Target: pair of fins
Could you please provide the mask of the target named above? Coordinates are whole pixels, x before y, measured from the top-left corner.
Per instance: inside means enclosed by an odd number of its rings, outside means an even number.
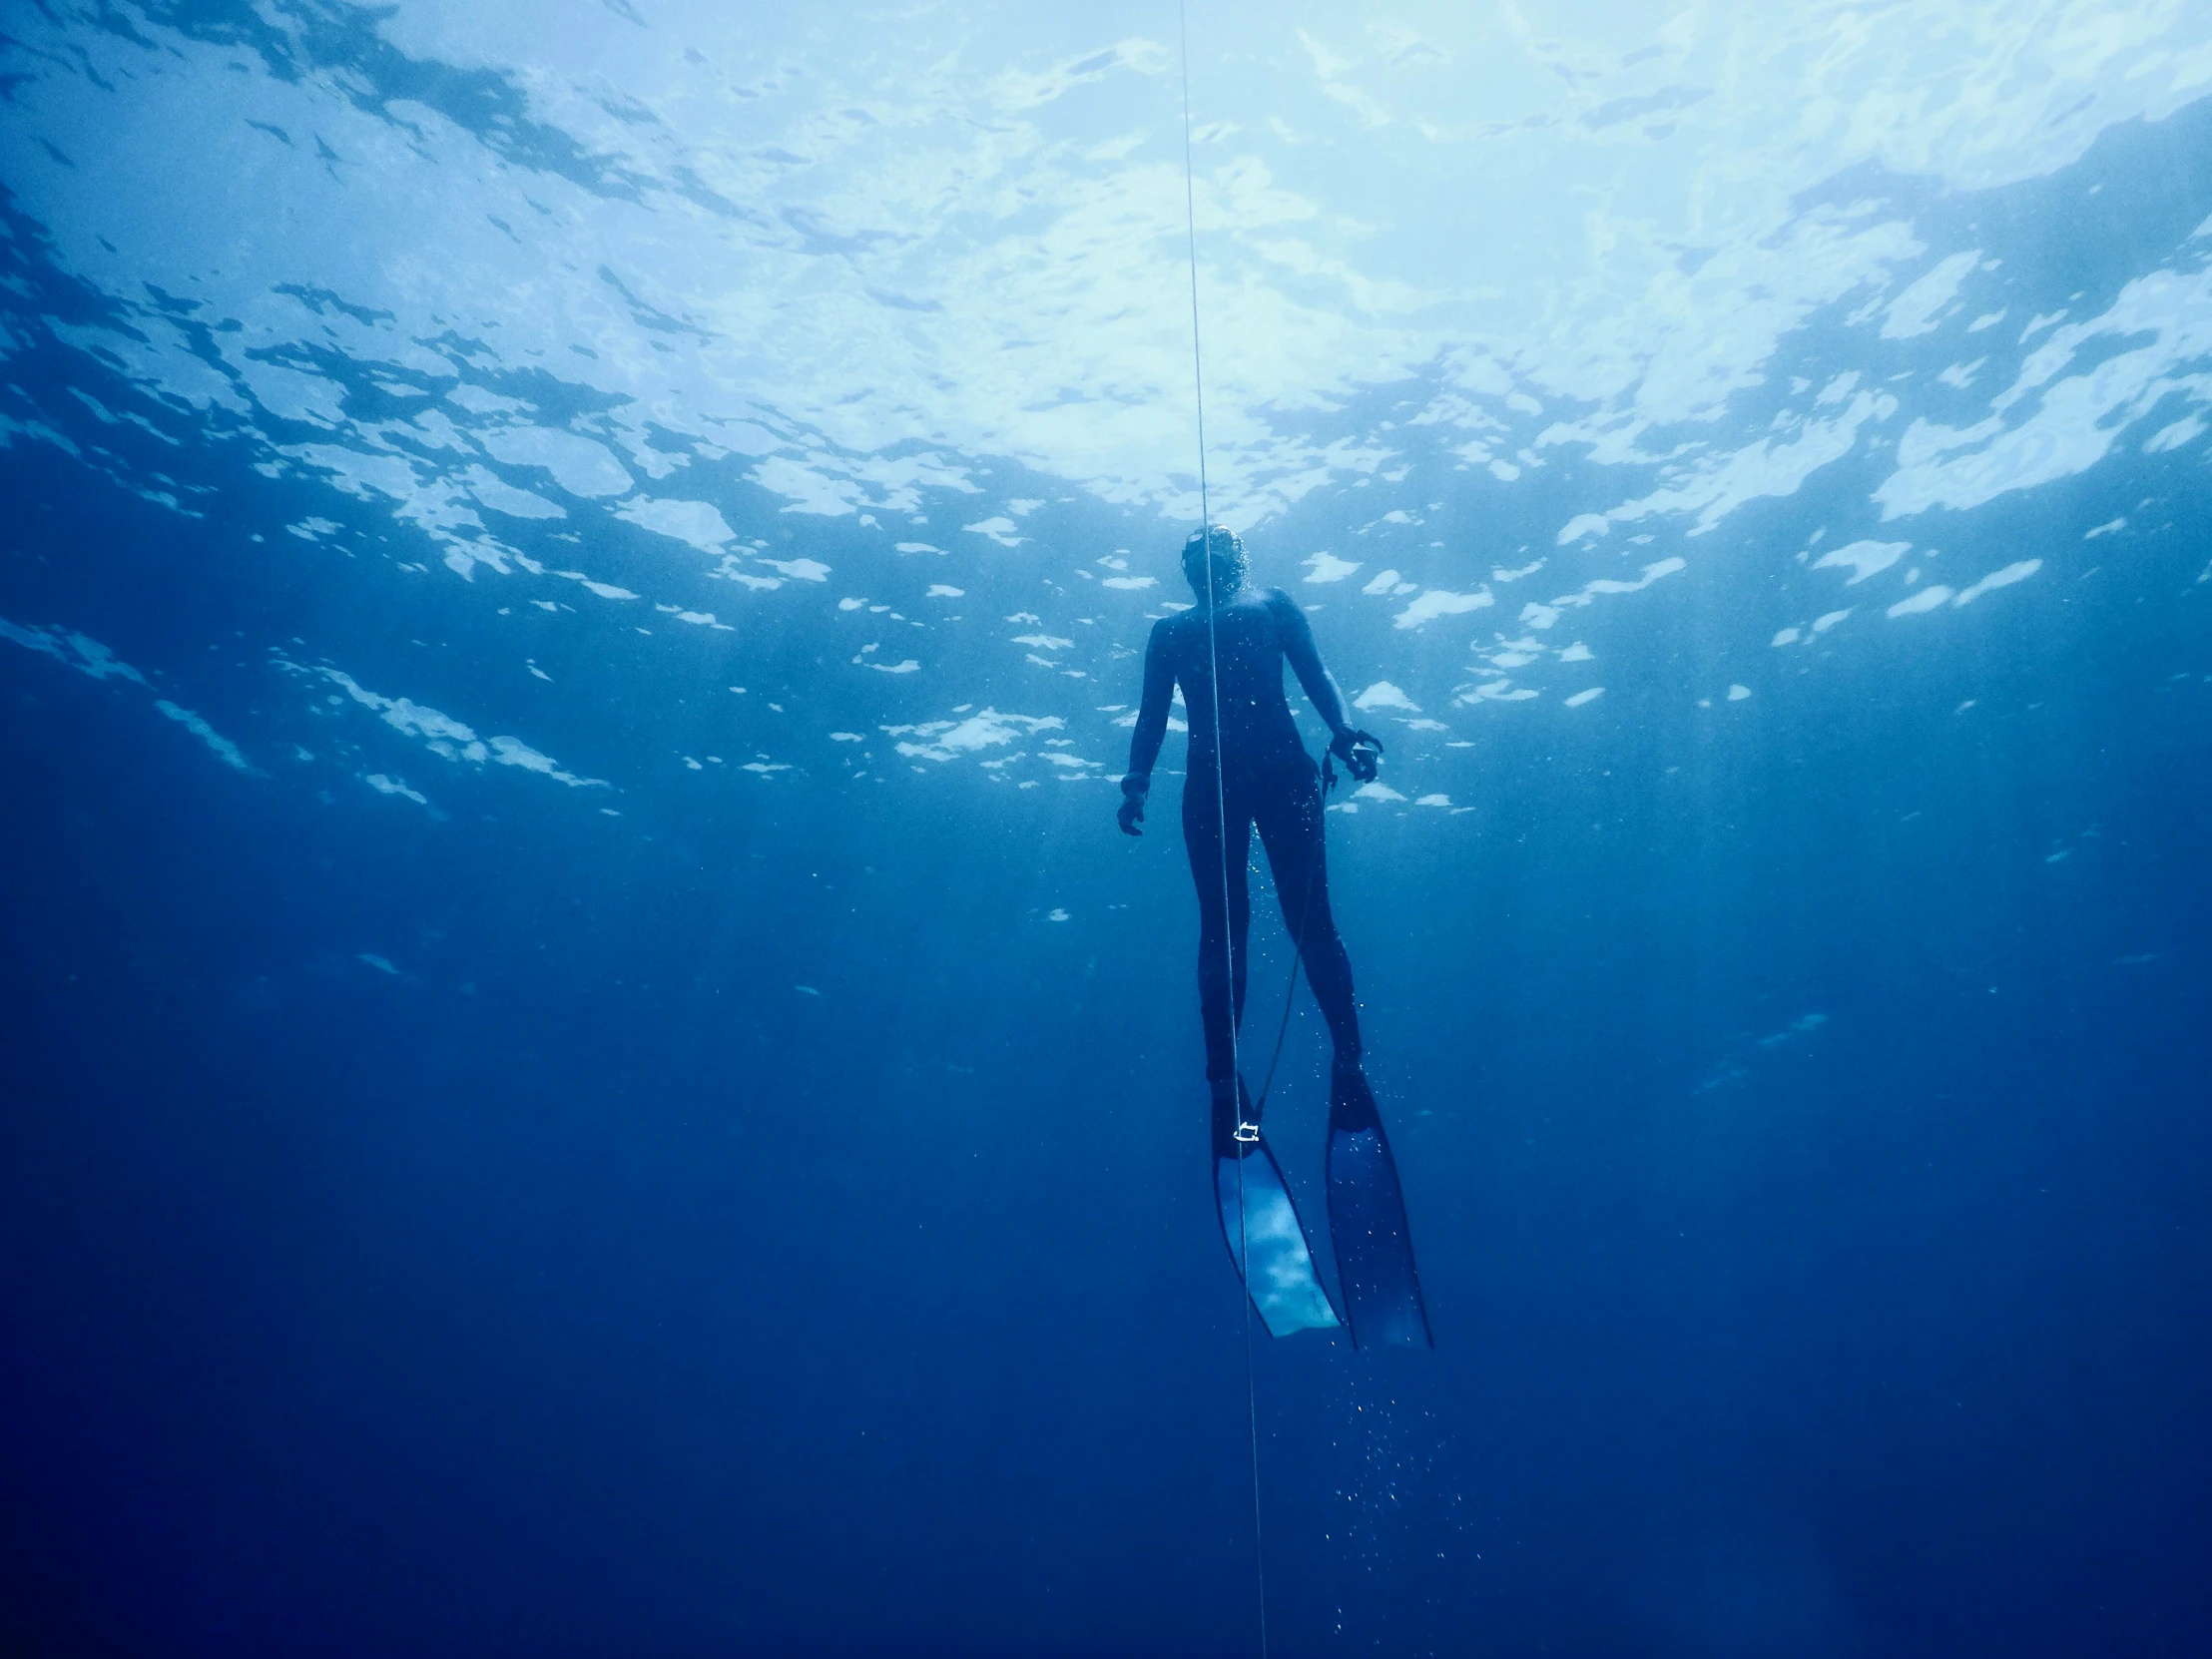
[[[1267,1330],[1278,1339],[1307,1330],[1330,1330],[1349,1323],[1356,1348],[1432,1346],[1397,1174],[1367,1077],[1356,1065],[1333,1070],[1326,1177],[1330,1230],[1348,1317],[1340,1318],[1317,1274],[1311,1249],[1283,1174],[1251,1119],[1249,1100],[1239,1079],[1237,1124],[1245,1125],[1245,1140],[1216,1112],[1215,1153],[1217,1203],[1229,1251]]]

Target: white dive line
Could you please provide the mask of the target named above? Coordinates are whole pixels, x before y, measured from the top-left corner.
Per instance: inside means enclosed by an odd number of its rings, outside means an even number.
[[[1218,596],[1213,563],[1204,424],[1203,369],[1195,231],[1195,192],[1191,134],[1186,0],[1177,0],[1186,181],[1186,227],[1189,264],[1199,467],[1201,487],[1201,537],[1208,636],[1210,692],[1222,887],[1223,943],[1232,1064],[1231,1084],[1236,1123],[1240,1271],[1252,1486],[1260,1659],[1268,1654],[1264,1536],[1262,1526],[1249,1275],[1249,1243],[1245,1190],[1245,1143],[1235,989],[1231,888],[1227,852],[1226,784],[1222,741],[1216,616]]]

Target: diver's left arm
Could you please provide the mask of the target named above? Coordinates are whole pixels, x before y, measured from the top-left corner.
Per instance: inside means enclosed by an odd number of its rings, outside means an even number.
[[[1176,677],[1167,618],[1153,629],[1146,651],[1141,699],[1132,736],[1129,770],[1121,784],[1123,800],[1117,811],[1117,822],[1125,834],[1140,835],[1153,768],[1165,738]]]
[[[1344,761],[1357,779],[1368,781],[1376,777],[1376,757],[1382,750],[1379,740],[1352,726],[1343,692],[1323,664],[1308,620],[1300,606],[1284,590],[1270,589],[1266,598],[1275,617],[1284,651],[1304,691],[1331,730],[1330,751]]]

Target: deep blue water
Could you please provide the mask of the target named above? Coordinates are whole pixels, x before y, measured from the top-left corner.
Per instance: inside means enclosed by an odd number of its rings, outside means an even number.
[[[503,275],[474,322],[411,290],[392,214],[460,162],[332,160],[395,181],[338,254],[301,230],[307,186],[203,152],[164,187],[163,112],[268,82],[394,135],[427,107],[504,188],[639,201],[674,225],[685,167],[625,165],[531,76],[335,5],[126,10],[8,8],[0,495],[6,1091],[0,1176],[0,1647],[33,1655],[1229,1654],[1256,1651],[1242,1304],[1210,1203],[1188,883],[1166,777],[1141,843],[1111,826],[1141,646],[1196,508],[1181,474],[1068,472],[1052,444],[971,440],[887,368],[876,442],[752,391],[760,441],[685,427],[686,397],[743,358],[769,387],[812,314],[803,282],[757,339],[623,281],[623,328],[668,401],[596,378],[610,339],[544,301],[600,358],[486,344],[542,308]],[[2212,104],[2180,97],[1995,183],[1856,161],[1790,198],[1789,227],[1899,227],[1872,275],[1799,304],[1708,407],[1623,428],[1637,402],[1489,341],[1524,409],[1445,349],[1295,406],[1253,392],[1227,508],[1389,744],[1382,793],[1330,817],[1332,875],[1419,1253],[1436,1351],[1368,1353],[1310,1334],[1254,1356],[1272,1652],[1632,1656],[2195,1654],[2210,1630],[2207,1399],[2212,583],[2203,407],[2212,397]],[[1311,1221],[1319,1215],[1326,1034],[1302,1000],[1269,1130]],[[748,219],[827,272],[873,256],[829,198]],[[1746,485],[1760,449],[1852,411],[1832,457]],[[1788,287],[1781,232],[1714,256],[1750,261],[1733,304]],[[1288,943],[1261,899],[1253,1025],[1271,1025]],[[1970,261],[1915,331],[1897,296],[1961,250]],[[290,323],[180,284],[238,269]],[[1078,406],[1118,420],[1111,338]],[[859,491],[831,511],[766,455]],[[1152,76],[1102,123],[1164,120]],[[932,304],[911,262],[885,329]],[[1217,238],[1207,268],[1223,314],[1238,256]]]

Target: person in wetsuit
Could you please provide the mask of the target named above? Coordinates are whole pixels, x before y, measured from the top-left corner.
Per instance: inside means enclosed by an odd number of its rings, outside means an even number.
[[[1306,615],[1285,591],[1250,587],[1246,551],[1234,532],[1216,525],[1210,554],[1202,533],[1189,538],[1183,566],[1200,603],[1156,622],[1147,647],[1142,694],[1118,819],[1125,833],[1140,834],[1153,769],[1163,743],[1174,690],[1180,684],[1189,714],[1189,753],[1181,820],[1201,914],[1199,975],[1208,1080],[1217,1117],[1235,1122],[1233,1019],[1242,1024],[1250,911],[1247,872],[1250,829],[1256,825],[1273,869],[1279,901],[1332,1034],[1337,1067],[1359,1069],[1363,1052],[1350,964],[1331,911],[1325,863],[1321,778],[1295,726],[1283,685],[1286,662],[1332,732],[1330,749],[1361,782],[1375,778],[1380,744],[1351,725],[1343,695],[1321,661]],[[1222,677],[1218,763],[1211,682],[1216,659]]]
[[[1292,1202],[1251,1121],[1236,1063],[1235,1027],[1241,1024],[1247,976],[1249,834],[1256,825],[1270,861],[1280,904],[1333,1040],[1330,1173],[1332,1231],[1358,1340],[1426,1346],[1428,1339],[1395,1172],[1362,1065],[1363,1046],[1349,958],[1332,913],[1327,879],[1322,779],[1294,724],[1283,682],[1286,662],[1330,730],[1329,751],[1362,783],[1376,778],[1382,745],[1350,722],[1345,698],[1321,661],[1306,615],[1284,590],[1251,588],[1242,539],[1218,524],[1190,536],[1182,562],[1199,604],[1155,623],[1146,652],[1142,695],[1117,817],[1124,833],[1139,835],[1174,693],[1180,685],[1188,713],[1188,767],[1180,814],[1200,910],[1199,986],[1218,1193],[1232,1256],[1243,1273],[1248,1234],[1254,1267],[1246,1281],[1275,1335],[1338,1323],[1312,1273]],[[1255,1151],[1271,1212],[1268,1240],[1253,1228],[1244,1162]],[[1218,721],[1213,680],[1219,663]]]

